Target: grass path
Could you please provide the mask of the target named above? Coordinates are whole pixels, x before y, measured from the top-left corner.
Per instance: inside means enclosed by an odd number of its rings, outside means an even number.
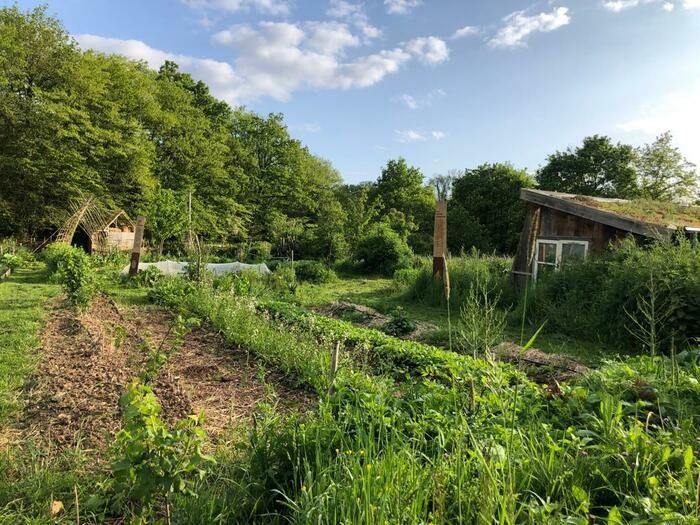
[[[44,266],[38,264],[24,269],[20,269],[11,275],[9,279],[0,283],[0,424],[4,424],[18,409],[18,391],[35,366],[38,357],[39,335],[40,327],[45,315],[45,306],[48,300],[59,293],[59,285],[47,284],[44,274]]]

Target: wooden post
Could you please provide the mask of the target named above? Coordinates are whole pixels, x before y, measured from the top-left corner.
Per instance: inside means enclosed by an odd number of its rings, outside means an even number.
[[[330,369],[329,386],[329,395],[332,395],[335,391],[335,387],[334,382],[338,367],[338,363],[340,348],[341,343],[338,341],[332,350],[331,357]]]
[[[130,266],[129,271],[129,276],[134,276],[138,273],[139,261],[141,252],[145,222],[145,217],[139,216],[136,223],[135,233]]]
[[[438,200],[436,204],[434,231],[433,269],[433,277],[438,276],[443,280],[445,275],[446,261],[445,255],[447,251],[447,200]]]

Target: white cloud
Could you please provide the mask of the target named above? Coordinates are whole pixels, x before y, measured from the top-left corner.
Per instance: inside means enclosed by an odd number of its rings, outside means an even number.
[[[667,94],[654,101],[646,107],[640,109],[639,113],[633,118],[617,126],[621,131],[638,136],[646,140],[651,139],[665,131],[670,130],[674,137],[674,141],[688,158],[695,163],[700,165],[700,121],[700,81],[690,88]]]
[[[432,105],[435,99],[447,96],[447,93],[442,89],[434,89],[422,97],[418,97],[408,94],[403,94],[395,98],[395,100],[403,104],[411,110],[416,110],[420,108],[433,106]]]
[[[402,15],[410,13],[414,9],[422,4],[422,0],[385,0],[384,3],[386,7],[388,13],[393,14],[398,14]]]
[[[284,15],[290,12],[289,2],[286,0],[179,0],[183,3],[193,8],[204,9],[208,9],[233,13],[244,10],[255,10],[264,13],[274,15]]]
[[[436,37],[422,37],[411,40],[405,44],[405,50],[422,62],[428,64],[438,64],[449,60],[449,49],[444,41]]]
[[[519,11],[512,13],[504,18],[505,25],[501,28],[495,36],[489,40],[489,46],[496,48],[507,48],[522,47],[526,45],[526,40],[531,33],[540,32],[548,32],[553,31],[569,24],[571,20],[569,13],[569,9],[565,7],[558,7],[549,12],[544,12],[532,16],[528,16],[525,11]]]
[[[330,0],[329,6],[326,12],[327,15],[333,18],[344,20],[354,25],[361,33],[366,43],[378,38],[382,33],[380,29],[371,24],[362,4],[351,2],[347,0]]]
[[[675,9],[676,3],[670,1],[658,0],[604,0],[602,3],[603,7],[613,12],[620,12],[629,9],[638,7],[642,5],[655,4],[661,3],[661,7],[664,11],[671,12]],[[700,0],[683,0],[681,4],[683,8],[687,9],[700,8]]]
[[[467,26],[461,28],[456,31],[453,34],[451,38],[452,40],[461,39],[470,36],[477,35],[481,32],[479,27],[467,25]]]
[[[407,94],[402,95],[397,98],[403,103],[410,109],[414,110],[418,108],[419,105],[417,100],[412,96]]]
[[[439,141],[445,138],[446,134],[441,131],[436,131],[426,132],[409,129],[407,130],[397,130],[396,133],[397,141],[403,143],[407,143],[426,142],[430,140]]]
[[[85,49],[92,49],[102,52],[122,55],[131,59],[145,61],[151,69],[158,69],[167,60],[177,62],[183,71],[187,71],[196,79],[202,80],[208,84],[213,94],[222,99],[235,103],[237,96],[237,87],[242,83],[242,79],[238,76],[230,64],[225,62],[170,53],[153,48],[138,40],[122,40],[87,34],[83,34],[75,37],[81,47]]]
[[[345,56],[363,44],[361,33],[348,23],[336,20],[323,22],[262,22],[256,25],[243,24],[231,26],[214,34],[213,41],[231,49],[234,57],[231,62],[213,60],[175,54],[153,48],[141,41],[112,39],[91,35],[81,35],[77,38],[82,47],[110,53],[122,54],[128,58],[147,61],[151,68],[157,68],[166,60],[175,61],[187,72],[209,84],[214,95],[236,105],[263,97],[269,97],[286,102],[298,90],[340,89],[363,88],[379,83],[387,76],[397,72],[409,63],[437,64],[448,59],[449,51],[445,42],[435,37],[423,37],[404,43],[399,46],[352,58]]]
[[[614,12],[618,12],[635,7],[636,7],[640,4],[640,0],[610,0],[603,2],[603,6],[607,9]]]

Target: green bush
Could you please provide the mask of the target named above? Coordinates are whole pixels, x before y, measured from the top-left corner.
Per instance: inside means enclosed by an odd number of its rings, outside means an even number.
[[[60,243],[51,244],[44,252],[43,256],[49,275],[61,284],[71,304],[80,309],[86,308],[101,286],[101,280],[92,258],[81,249]]]
[[[367,234],[359,241],[356,253],[356,257],[362,264],[364,271],[370,273],[377,273],[392,276],[396,270],[409,267],[411,262],[412,252],[406,241],[386,224],[380,223],[371,228]]]
[[[178,494],[196,496],[196,483],[206,475],[208,467],[215,462],[202,452],[205,433],[201,426],[201,417],[191,416],[177,424],[173,431],[160,419],[161,406],[151,388],[134,380],[128,387],[121,401],[124,418],[124,427],[117,435],[111,452],[113,457],[112,468],[117,493],[125,503],[134,503],[137,516],[150,522],[154,517],[155,507],[158,503],[168,505],[171,497]]]
[[[678,349],[688,346],[700,338],[700,248],[698,241],[657,242],[647,247],[638,246],[631,238],[602,256],[567,266],[560,271],[539,280],[534,288],[529,290],[526,310],[527,318],[536,326],[548,319],[548,329],[578,338],[598,340],[628,351],[650,349],[651,342],[640,332],[651,330],[653,323],[656,334],[655,348],[670,352],[672,344]],[[656,321],[649,319],[652,302],[654,306]]]
[[[41,256],[45,263],[48,276],[53,276],[58,271],[60,262],[64,260],[69,254],[73,253],[77,249],[65,243],[53,243],[48,246],[42,251]]]
[[[174,307],[183,301],[185,297],[195,292],[197,288],[196,284],[190,281],[184,279],[173,277],[166,277],[155,284],[155,286],[148,291],[147,296],[150,301],[156,304]]]
[[[293,267],[297,280],[301,282],[308,282],[316,284],[320,284],[333,281],[337,278],[335,272],[320,261],[302,260],[294,263]]]

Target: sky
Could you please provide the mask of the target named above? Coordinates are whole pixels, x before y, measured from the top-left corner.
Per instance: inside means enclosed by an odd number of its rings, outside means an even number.
[[[262,114],[284,112],[291,134],[304,142],[313,153],[331,161],[348,183],[377,179],[387,160],[401,156],[429,177],[455,169],[469,169],[486,162],[506,162],[534,171],[545,162],[548,154],[579,144],[586,135],[601,134],[638,146],[669,129],[686,158],[700,165],[700,0],[355,0],[0,0],[0,5],[17,4],[24,9],[47,3],[50,14],[58,17],[82,47],[144,60],[155,70],[166,60],[174,60],[195,78],[207,81],[214,95]]]

